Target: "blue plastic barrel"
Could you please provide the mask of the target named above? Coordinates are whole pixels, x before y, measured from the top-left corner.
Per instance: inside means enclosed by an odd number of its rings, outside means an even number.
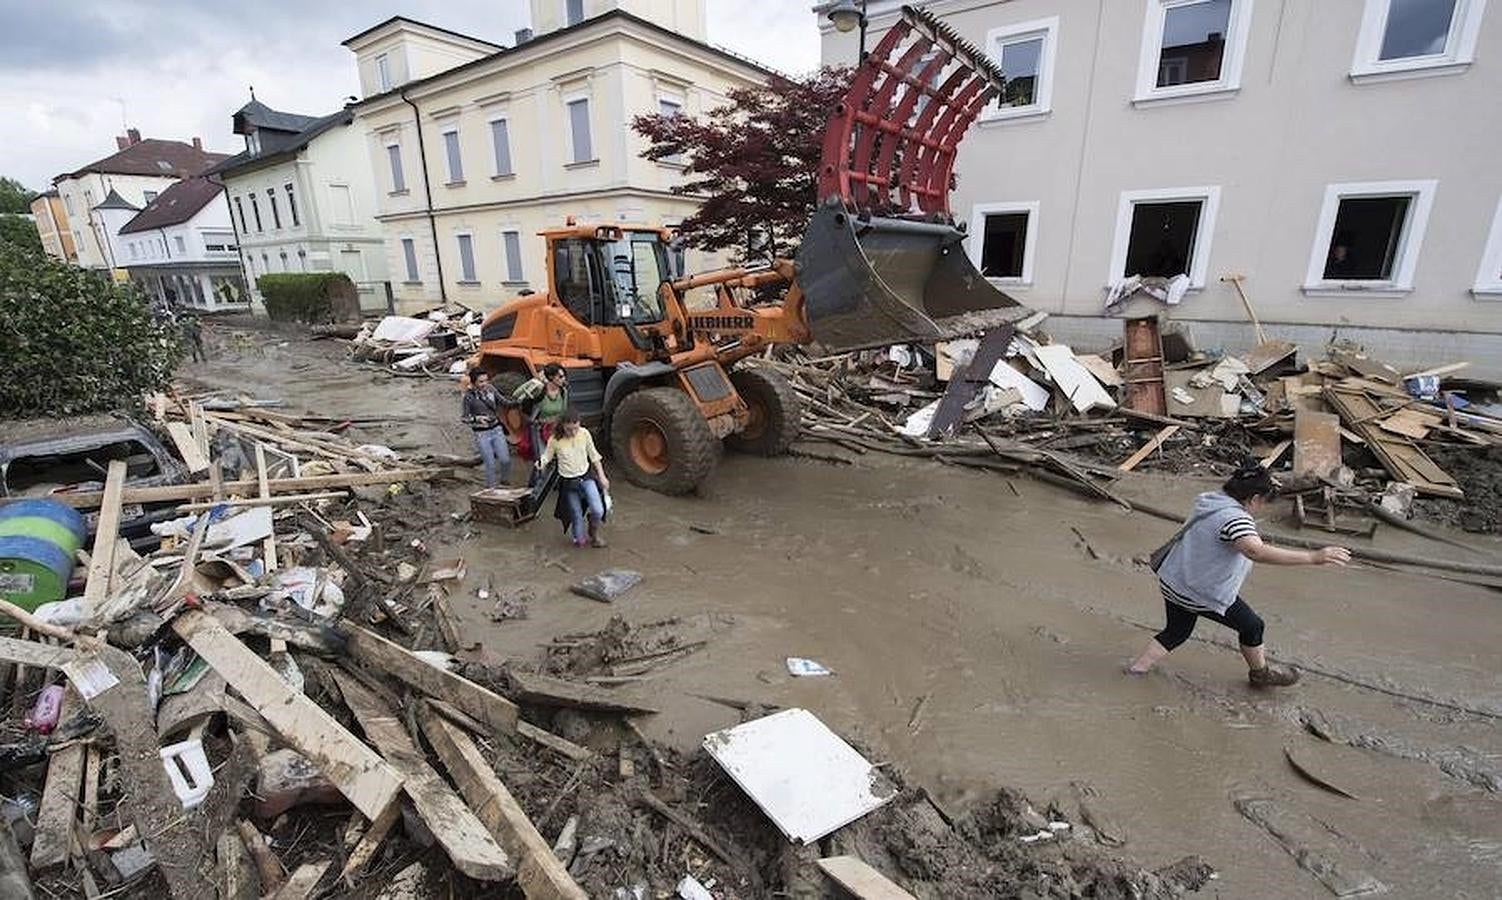
[[[0,507],[0,596],[24,609],[33,610],[42,603],[63,599],[75,564],[76,554],[88,534],[82,515],[69,506],[52,500],[34,499],[16,502]]]

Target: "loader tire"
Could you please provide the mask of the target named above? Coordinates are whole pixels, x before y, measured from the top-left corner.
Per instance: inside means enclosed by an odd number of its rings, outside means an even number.
[[[633,484],[669,495],[685,494],[694,491],[712,471],[718,459],[720,445],[699,409],[683,391],[669,386],[639,389],[621,401],[611,414],[610,441],[614,462]]]
[[[526,416],[516,406],[502,410],[501,420],[509,443],[514,446],[518,443],[520,434],[527,424]],[[491,384],[508,400],[512,398],[516,389],[530,379],[526,374],[514,371],[505,371],[492,375]]]
[[[801,401],[790,382],[778,372],[762,368],[740,368],[730,374],[731,382],[748,407],[750,415],[747,425],[743,430],[727,437],[724,443],[733,451],[770,457],[785,454],[797,436],[801,426]]]

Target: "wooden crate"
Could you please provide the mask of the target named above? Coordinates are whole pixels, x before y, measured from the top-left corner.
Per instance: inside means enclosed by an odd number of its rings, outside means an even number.
[[[470,495],[471,512],[473,520],[500,524],[510,527],[518,527],[536,518],[537,510],[531,507],[531,489],[523,487],[503,487],[477,491]]]

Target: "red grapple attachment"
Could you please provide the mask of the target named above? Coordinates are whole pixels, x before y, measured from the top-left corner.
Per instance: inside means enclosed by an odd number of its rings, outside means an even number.
[[[819,176],[820,205],[806,231],[797,262],[810,325],[817,340],[836,351],[914,340],[931,340],[1029,316],[1032,312],[989,284],[964,253],[965,232],[957,228],[948,205],[958,144],[981,111],[1001,93],[1006,79],[994,61],[924,10],[903,6],[901,18],[857,67],[845,99],[833,109],[824,136]]]

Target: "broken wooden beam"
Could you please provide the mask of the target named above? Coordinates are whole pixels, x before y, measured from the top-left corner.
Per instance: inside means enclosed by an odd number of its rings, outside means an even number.
[[[847,892],[859,900],[916,900],[913,895],[894,883],[858,857],[843,855],[818,859],[817,864],[821,870]]]
[[[287,744],[315,762],[353,805],[372,820],[385,810],[401,788],[403,776],[320,707],[281,678],[276,671],[208,614],[190,610],[179,615],[172,623],[173,630],[255,709],[267,720]]]
[[[348,640],[351,654],[376,669],[396,678],[425,695],[446,700],[490,728],[507,733],[516,733],[519,710],[514,703],[464,677],[429,663],[397,644],[361,627],[346,622],[341,631]]]
[[[92,547],[83,596],[87,616],[97,604],[109,595],[114,572],[114,558],[122,507],[127,467],[123,460],[112,460],[109,465]]]
[[[271,900],[306,900],[313,892],[332,863],[329,859],[316,862],[306,863],[299,866],[287,879],[276,893],[272,895]]]
[[[1130,472],[1155,451],[1159,449],[1165,441],[1179,431],[1179,425],[1167,425],[1159,431],[1142,447],[1117,466],[1120,471]]]
[[[354,886],[354,876],[360,872],[374,856],[383,841],[401,815],[401,804],[399,798],[394,796],[385,809],[378,813],[347,858],[339,877],[350,887]]]
[[[515,872],[512,860],[488,832],[485,826],[428,764],[422,752],[416,747],[392,708],[357,680],[346,673],[335,671],[333,675],[346,704],[354,714],[367,738],[404,779],[403,788],[417,812],[459,871],[471,878],[482,881],[508,880]]]
[[[272,494],[313,491],[328,488],[378,485],[410,481],[431,480],[451,476],[453,469],[445,467],[432,467],[274,479],[268,481]],[[208,481],[151,487],[124,488],[121,503],[153,503],[194,500],[213,497],[216,487]],[[101,506],[104,496],[104,491],[63,491],[48,495],[47,499],[66,504],[76,509],[89,509]],[[259,491],[258,479],[224,482],[221,486],[223,493],[250,494]]]
[[[652,713],[658,710],[642,701],[619,695],[611,691],[544,675],[508,670],[507,677],[518,699],[523,702],[587,710],[626,713]]]
[[[533,900],[588,900],[587,895],[575,882],[482,754],[472,738],[463,730],[423,703],[417,711],[423,732],[470,806],[500,844],[517,862],[517,881],[525,895]]]
[[[68,859],[76,815],[82,796],[81,786],[85,760],[85,743],[75,742],[52,753],[48,763],[45,782],[36,815],[35,833],[30,860],[32,869],[38,871],[63,863]],[[70,685],[64,698],[59,721],[66,720],[77,709],[78,696]]]

